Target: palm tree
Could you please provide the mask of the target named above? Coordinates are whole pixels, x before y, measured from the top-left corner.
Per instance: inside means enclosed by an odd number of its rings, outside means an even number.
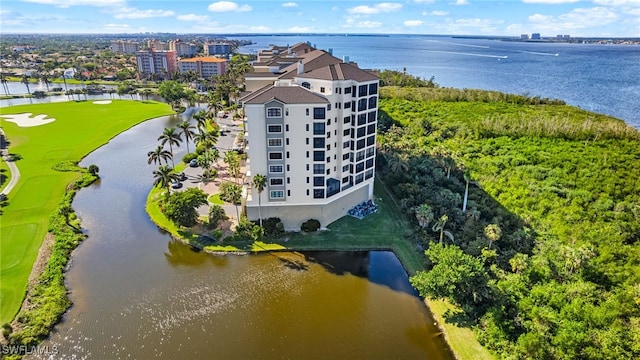
[[[226,182],[221,186],[220,191],[221,189],[220,198],[223,200],[234,204],[236,209],[238,223],[240,221],[239,214],[238,206],[240,203],[242,195],[242,188],[240,185]]]
[[[424,228],[428,227],[430,222],[434,219],[434,215],[432,210],[430,206],[426,203],[419,206],[415,209],[415,215],[418,221],[421,228]]]
[[[465,213],[467,209],[467,204],[469,188],[469,184],[471,179],[471,175],[470,170],[466,169],[464,173],[464,179],[466,182],[464,197],[463,202],[462,212]]]
[[[166,187],[167,191],[167,197],[170,193],[170,186],[172,182],[178,180],[178,174],[175,173],[172,168],[166,165],[161,165],[158,169],[153,171],[154,181],[154,186],[159,186],[162,188]]]
[[[237,178],[239,174],[240,170],[240,163],[239,158],[236,152],[232,151],[227,151],[225,154],[224,161],[228,166],[229,172],[235,179],[237,184]]]
[[[206,130],[207,120],[207,112],[203,110],[201,110],[193,114],[192,119],[196,120],[198,129],[201,129]]]
[[[8,86],[8,82],[4,73],[0,73],[0,80],[1,82],[6,95],[10,95],[10,91]]]
[[[502,231],[499,225],[495,224],[490,224],[485,227],[484,232],[485,236],[489,239],[489,249],[491,249],[492,244],[494,241],[498,241],[501,237],[502,233]]]
[[[452,234],[448,231],[444,230],[445,225],[448,220],[448,216],[445,214],[441,216],[441,217],[434,225],[432,229],[435,233],[436,232],[440,231],[439,242],[441,245],[443,241],[443,235],[446,235],[453,243],[454,239],[454,238]]]
[[[267,181],[267,177],[264,175],[260,174],[256,174],[253,178],[253,185],[256,189],[258,193],[259,207],[259,222],[261,227],[262,227],[261,206],[261,194],[264,189],[265,189]]]
[[[170,128],[165,128],[162,135],[156,140],[161,141],[161,145],[165,146],[164,145],[169,142],[172,164],[174,168],[175,166],[173,158],[173,145],[180,146],[181,140],[180,132],[179,134],[174,126]]]
[[[161,165],[162,161],[163,159],[168,166],[168,159],[171,159],[172,157],[171,153],[169,151],[165,150],[163,146],[159,145],[158,145],[156,149],[152,151],[148,152],[148,164],[154,163],[159,164]]]
[[[182,134],[187,147],[187,153],[189,153],[189,141],[197,134],[192,130],[196,128],[192,125],[186,120],[185,120],[180,123],[176,126],[181,130],[182,130]]]
[[[49,88],[50,80],[48,75],[44,73],[40,76],[41,81],[45,84],[48,93],[50,91]]]
[[[25,74],[23,74],[21,81],[26,87],[29,95],[31,95],[29,85],[29,77]]]

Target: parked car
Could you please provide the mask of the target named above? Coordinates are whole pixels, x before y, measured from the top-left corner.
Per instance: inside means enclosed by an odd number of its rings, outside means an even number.
[[[185,173],[183,172],[182,172],[178,174],[178,180],[181,181],[187,180],[187,177]]]
[[[182,187],[183,185],[182,183],[176,180],[172,182],[171,187],[174,189],[178,189]]]
[[[192,167],[198,167],[198,164],[196,159],[193,159],[189,162],[189,166]]]

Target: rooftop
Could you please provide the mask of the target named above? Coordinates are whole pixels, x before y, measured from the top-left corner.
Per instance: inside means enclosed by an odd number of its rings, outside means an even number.
[[[228,60],[215,57],[196,57],[192,58],[182,59],[179,61],[184,62],[211,62],[209,63],[216,62],[225,62]]]
[[[304,88],[299,86],[274,86],[270,85],[248,95],[247,97],[243,99],[245,104],[264,104],[272,100],[276,100],[286,104],[306,104],[313,103],[324,104],[329,103],[327,99]]]

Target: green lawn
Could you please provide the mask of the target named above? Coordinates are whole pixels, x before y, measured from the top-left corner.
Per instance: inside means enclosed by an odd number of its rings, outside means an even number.
[[[63,161],[78,161],[119,133],[145,120],[172,113],[168,105],[155,102],[114,101],[107,105],[100,105],[89,102],[71,102],[17,106],[0,109],[0,116],[20,113],[45,114],[56,119],[54,122],[36,127],[19,127],[15,124],[1,119],[1,124],[10,142],[10,152],[19,155],[23,158],[16,163],[21,173],[21,179],[9,196],[9,205],[5,208],[0,225],[0,323],[8,322],[16,315],[25,294],[27,280],[41,244],[47,231],[48,219],[62,198],[69,183],[78,178],[77,173],[53,171],[52,166]]]

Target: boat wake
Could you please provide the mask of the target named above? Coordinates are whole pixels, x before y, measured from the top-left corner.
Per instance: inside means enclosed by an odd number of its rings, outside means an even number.
[[[427,50],[427,52],[457,55],[467,56],[484,57],[502,59],[507,59],[508,57],[509,56],[503,55],[479,54],[475,53],[454,52],[445,51]]]
[[[529,54],[535,55],[548,56],[559,56],[559,53],[551,53],[541,52],[523,51],[517,51],[517,52]]]

